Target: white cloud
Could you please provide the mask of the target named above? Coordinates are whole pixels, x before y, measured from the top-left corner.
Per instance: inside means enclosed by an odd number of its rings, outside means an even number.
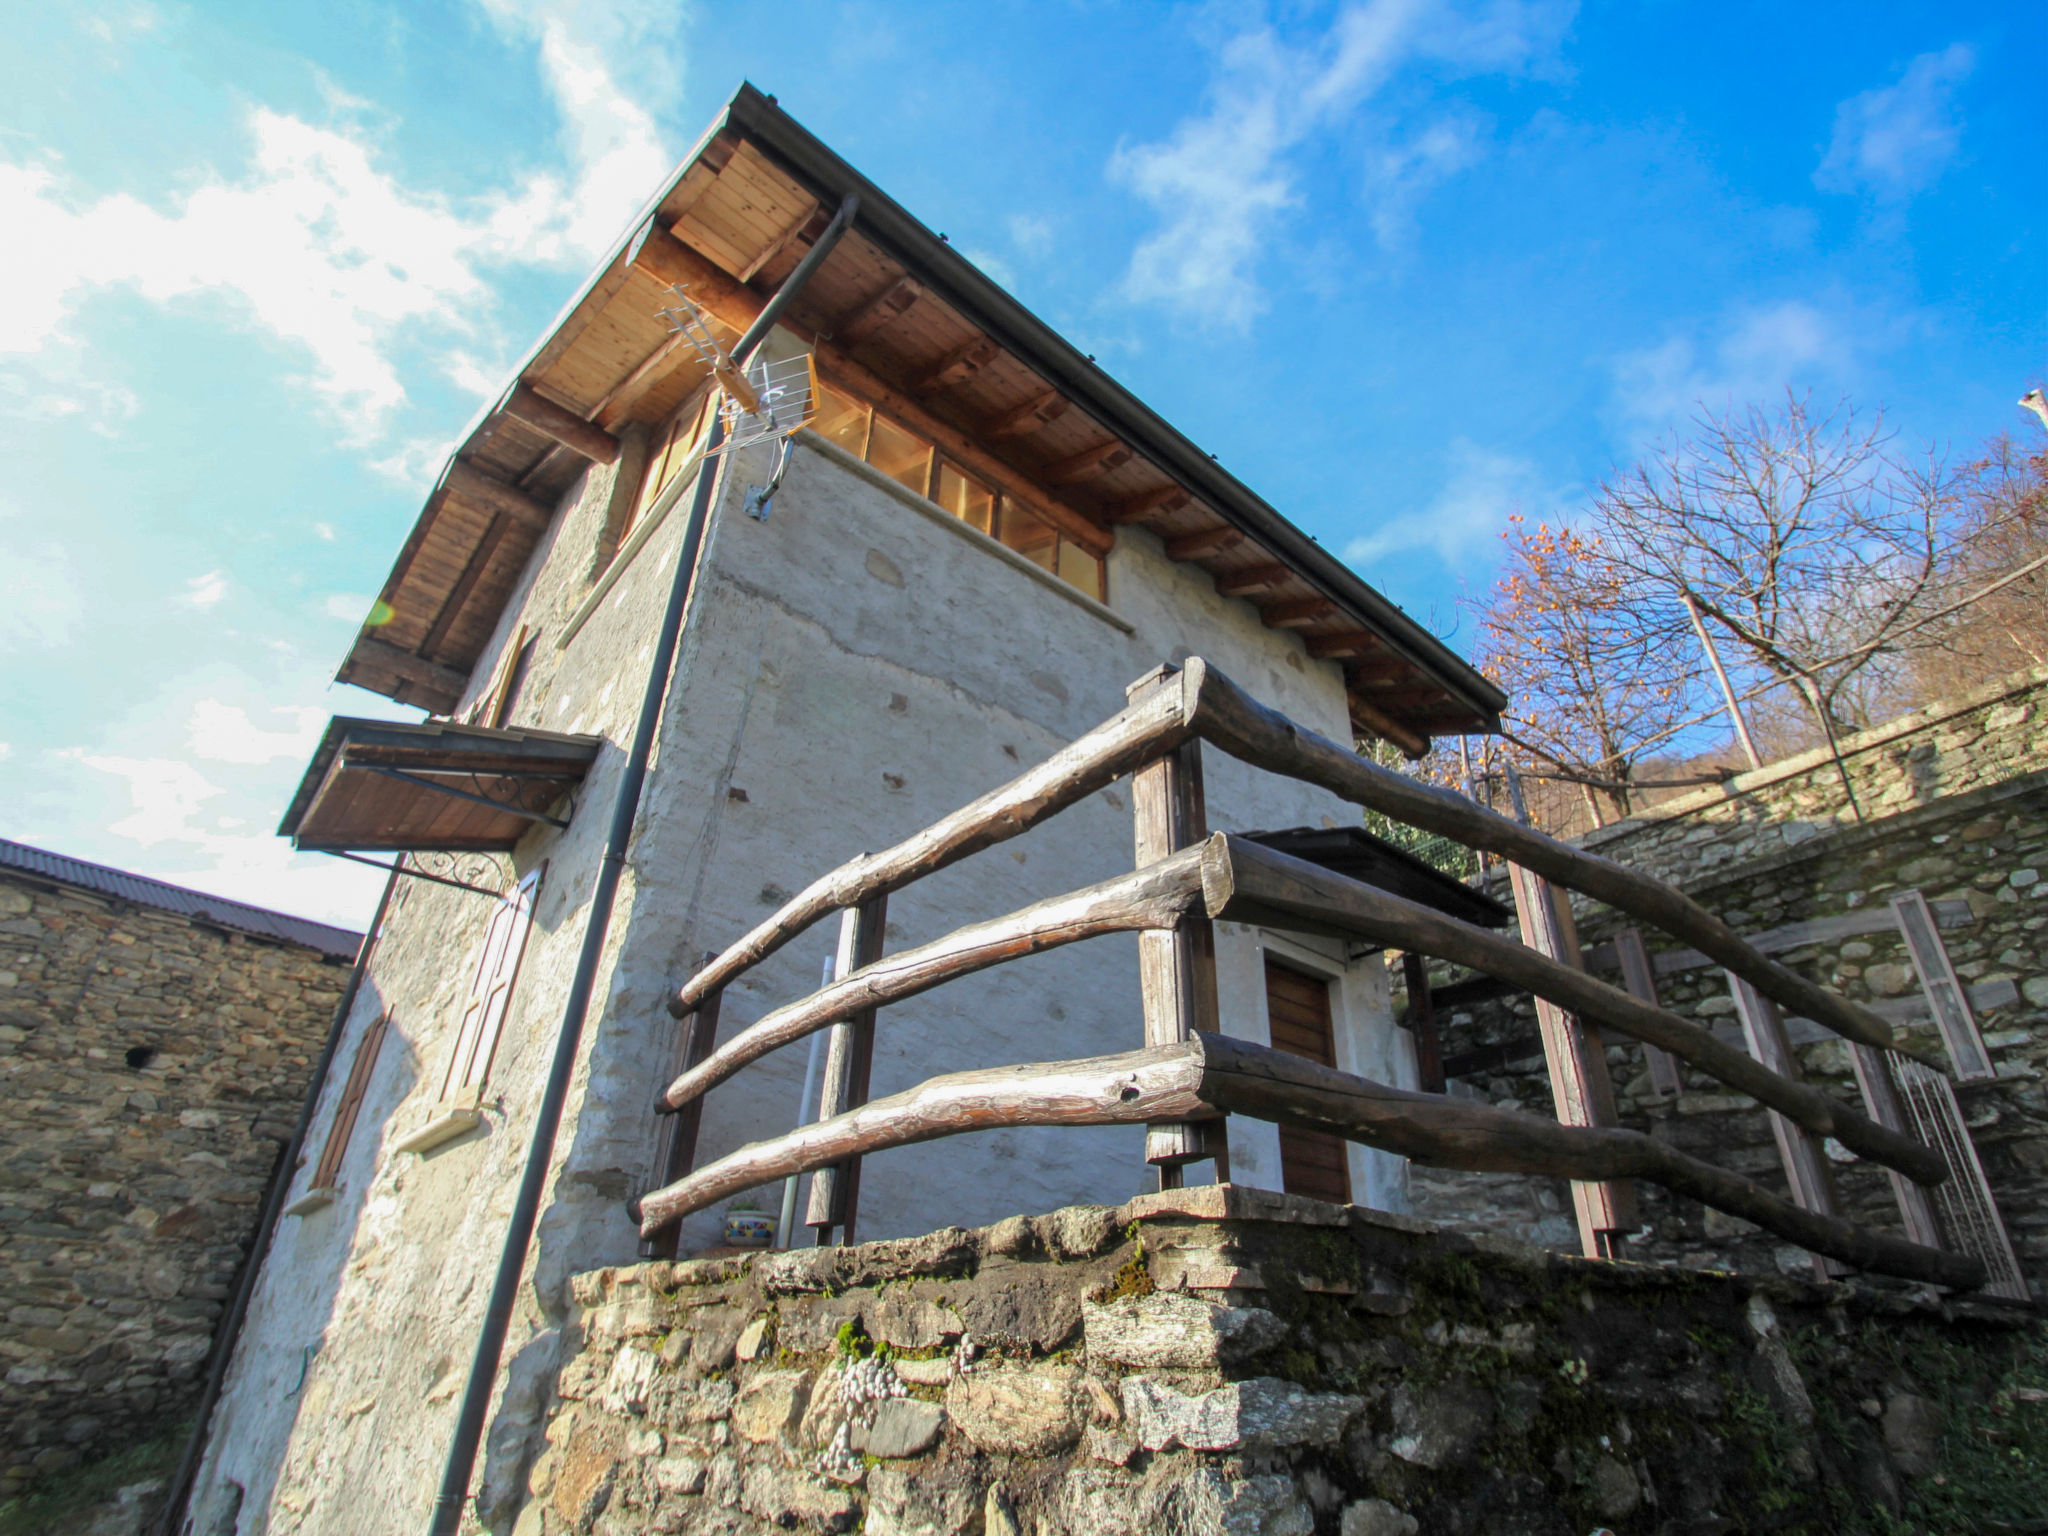
[[[255,328],[285,340],[311,363],[305,383],[359,445],[376,440],[407,398],[394,352],[422,332],[448,339],[475,333],[493,300],[484,272],[491,264],[574,264],[591,260],[656,186],[669,163],[652,117],[619,87],[606,60],[625,55],[672,91],[676,65],[658,44],[664,19],[673,27],[674,7],[634,0],[606,7],[480,0],[502,33],[536,44],[542,80],[559,111],[569,176],[537,170],[519,184],[460,203],[401,183],[339,101],[335,125],[321,125],[259,105],[248,114],[249,159],[237,172],[208,171],[178,179],[195,188],[162,209],[124,193],[93,199],[63,179],[54,160],[0,161],[0,277],[10,301],[0,313],[0,353],[17,354],[22,372],[64,371],[68,319],[95,292],[123,286],[158,304],[225,296]]]
[[[202,776],[190,763],[175,759],[69,753],[88,766],[127,781],[132,807],[130,815],[109,825],[108,831],[150,847],[168,840],[191,841],[206,835],[195,831],[190,822],[208,800],[225,792]]]
[[[1368,158],[1366,189],[1375,235],[1382,247],[1392,248],[1404,244],[1413,234],[1416,207],[1428,191],[1481,159],[1490,125],[1473,113],[1454,113],[1426,127],[1404,143],[1390,145]]]
[[[185,595],[179,600],[202,610],[210,609],[215,606],[225,597],[228,586],[228,579],[224,570],[216,569],[187,581]]]
[[[1007,227],[1012,244],[1020,254],[1030,257],[1040,257],[1050,253],[1053,245],[1054,231],[1050,221],[1040,215],[1014,214],[1007,219]]]
[[[337,536],[336,531],[332,525],[323,521],[313,523],[312,530],[318,539],[324,542],[335,542]]]
[[[1443,487],[1427,508],[1388,519],[1370,534],[1351,540],[1342,551],[1345,561],[1365,567],[1407,550],[1428,550],[1454,572],[1491,562],[1509,514],[1535,506],[1548,510],[1561,504],[1562,498],[1543,487],[1533,463],[1483,447],[1463,437],[1450,444],[1448,470]]]
[[[6,570],[7,599],[0,603],[0,654],[59,646],[68,641],[83,613],[83,601],[66,552],[54,544],[30,548],[0,546],[0,566]]]
[[[1953,97],[1974,66],[1974,51],[1962,43],[1914,58],[1895,84],[1865,92],[1839,104],[1831,142],[1812,179],[1821,190],[1840,193],[1869,192],[1886,201],[1900,201],[1932,185],[1956,154],[1962,129]]]
[[[1443,0],[1369,0],[1346,7],[1322,37],[1298,47],[1265,26],[1237,34],[1221,48],[1205,112],[1181,121],[1161,143],[1118,147],[1109,172],[1158,211],[1161,226],[1135,248],[1124,282],[1127,297],[1168,306],[1203,322],[1242,330],[1263,307],[1256,280],[1257,265],[1288,210],[1299,202],[1291,153],[1348,118],[1406,62],[1426,60],[1454,73],[1524,70],[1548,60],[1576,8],[1565,0],[1506,0],[1462,7]]]
[[[327,721],[326,711],[313,707],[295,706],[273,707],[268,713],[289,717],[294,723],[284,730],[267,730],[255,723],[245,709],[209,697],[195,703],[188,726],[188,745],[199,759],[244,765],[260,765],[281,759],[303,760],[311,754]]]
[[[322,612],[328,617],[360,625],[369,613],[375,599],[367,595],[350,593],[331,594],[322,602]]]
[[[1834,387],[1848,383],[1857,359],[1860,341],[1883,327],[1869,319],[1854,324],[1805,301],[1785,301],[1771,306],[1740,308],[1723,322],[1718,336],[1705,344],[1688,335],[1676,335],[1658,345],[1622,355],[1615,363],[1615,409],[1625,426],[1638,431],[1654,432],[1686,419],[1703,406],[1716,412],[1779,398],[1787,388]]]
[[[507,369],[503,365],[484,361],[467,351],[457,348],[445,352],[438,361],[439,371],[458,389],[481,400],[497,394],[504,386]]]

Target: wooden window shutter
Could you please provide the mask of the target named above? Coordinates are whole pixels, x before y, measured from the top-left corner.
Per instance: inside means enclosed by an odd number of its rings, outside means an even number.
[[[533,902],[542,873],[538,868],[520,881],[513,893],[502,901],[490,920],[444,1084],[442,1100],[473,1103],[481,1091],[498,1040],[532,918]]]
[[[337,1189],[341,1163],[361,1107],[389,1021],[387,1012],[374,1021],[359,1044],[312,1181],[312,1187],[318,1189]]]

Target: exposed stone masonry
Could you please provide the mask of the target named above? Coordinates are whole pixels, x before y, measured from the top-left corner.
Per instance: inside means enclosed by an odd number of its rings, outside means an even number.
[[[28,1481],[161,1433],[189,1410],[219,1312],[253,1227],[264,1188],[309,1085],[310,1071],[348,973],[346,962],[76,889],[0,876],[0,1068],[7,1112],[0,1119],[0,1471],[0,1497]]]
[[[573,1282],[578,1318],[515,1536],[862,1531],[868,1536],[1313,1536],[1409,1536],[1440,1532],[1711,1532],[1787,1528],[1876,1531],[1901,1514],[1950,1530],[2048,1501],[2048,1356],[2023,1311],[1899,1298],[1856,1288],[1587,1263],[1401,1218],[1249,1190],[1206,1187],[890,1243],[601,1270]]]
[[[1957,1086],[1963,1110],[2024,1270],[2038,1289],[2048,1272],[2048,766],[2048,677],[2030,673],[2029,691],[1985,690],[1971,710],[1921,712],[1937,726],[1888,737],[1881,750],[1857,753],[1868,824],[1800,819],[1842,798],[1832,775],[1780,778],[1738,807],[1708,806],[1731,819],[1666,822],[1607,834],[1597,850],[1628,862],[1648,853],[1654,868],[1739,929],[1752,934],[1811,919],[1884,909],[1894,892],[1918,888],[1929,901],[1967,904],[1968,920],[1940,931],[1963,984],[2000,1002],[1976,1010],[1999,1080]],[[1694,1072],[1676,1101],[1656,1097],[1638,1046],[1610,1037],[1608,1053],[1624,1123],[1781,1190],[1784,1182],[1766,1114],[1751,1101]],[[1410,1175],[1416,1211],[1435,1220],[1568,1250],[1578,1247],[1568,1188],[1560,1181],[1454,1174],[1416,1167]],[[1805,1272],[1805,1256],[1741,1222],[1642,1187],[1646,1232],[1633,1251],[1690,1266]],[[1453,1083],[1453,1091],[1546,1116],[1554,1112],[1531,1004],[1526,997],[1454,1014],[1445,1021],[1446,1057],[1525,1041],[1525,1052]],[[1938,1060],[1946,1059],[1896,930],[1804,947],[1777,957],[1853,999],[1919,1009],[1903,1034]],[[1708,967],[1659,978],[1664,1004],[1740,1044],[1733,1000],[1718,968]],[[1830,1145],[1839,1199],[1852,1217],[1896,1232],[1898,1212],[1883,1173]],[[1849,1103],[1860,1103],[1845,1044],[1815,1027],[1793,1021],[1792,1036],[1805,1076]],[[1589,947],[1612,933],[1612,915],[1581,907],[1581,929]]]

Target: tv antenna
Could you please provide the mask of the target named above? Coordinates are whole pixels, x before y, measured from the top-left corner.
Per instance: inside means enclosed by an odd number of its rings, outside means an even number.
[[[815,416],[818,391],[813,360],[808,353],[774,363],[764,359],[743,370],[711,330],[711,321],[680,284],[670,288],[675,303],[659,311],[669,321],[671,333],[680,336],[697,354],[725,394],[719,408],[726,424],[726,436],[719,453],[763,442],[785,441]]]

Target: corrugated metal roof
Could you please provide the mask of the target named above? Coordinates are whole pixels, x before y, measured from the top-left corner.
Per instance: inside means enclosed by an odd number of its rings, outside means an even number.
[[[363,935],[345,929],[283,914],[10,841],[0,838],[0,870],[11,870],[211,923],[232,930],[298,945],[338,958],[354,960]]]

